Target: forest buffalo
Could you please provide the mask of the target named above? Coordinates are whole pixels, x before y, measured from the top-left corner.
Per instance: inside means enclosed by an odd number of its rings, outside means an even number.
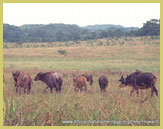
[[[75,91],[79,91],[80,88],[80,93],[82,91],[82,87],[85,87],[86,92],[87,90],[87,81],[86,77],[82,76],[79,76],[73,79],[75,88]]]
[[[45,83],[46,85],[47,83],[47,87],[44,89],[43,93],[44,91],[44,94],[49,87],[51,91],[51,94],[54,87],[56,91],[56,92],[60,92],[61,90],[61,89],[63,82],[62,76],[58,73],[54,72],[47,72],[45,73],[39,72],[36,76],[34,80],[37,81],[39,80]]]
[[[102,93],[103,90],[105,93],[106,89],[107,85],[108,87],[108,80],[106,76],[100,76],[98,81],[99,83],[99,85]]]
[[[14,85],[16,86],[16,94],[18,91],[18,87],[19,89],[19,94],[20,92],[20,88],[24,87],[22,88],[24,88],[24,93],[27,93],[25,92],[30,93],[31,87],[31,85],[33,81],[32,80],[32,76],[31,78],[30,74],[22,72],[23,71],[17,71],[12,73],[14,81]]]
[[[151,96],[152,98],[154,92],[156,95],[157,96],[158,96],[158,92],[156,88],[155,89],[156,80],[156,76],[151,73],[148,73],[137,70],[137,71],[129,75],[128,74],[126,78],[122,77],[124,76],[122,75],[120,80],[119,81],[121,82],[120,87],[122,88],[127,86],[131,86],[132,88],[131,92],[130,93],[130,97],[135,90],[136,90],[136,92],[138,97],[139,93],[138,89],[146,89],[151,88]]]

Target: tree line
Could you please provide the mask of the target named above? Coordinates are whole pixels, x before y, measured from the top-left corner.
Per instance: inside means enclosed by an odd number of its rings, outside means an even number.
[[[11,25],[7,24],[3,24],[3,41],[6,42],[20,43],[29,42],[49,42],[64,41],[68,41],[73,40],[71,41],[80,40],[85,40],[96,39],[113,37],[132,36],[151,36],[160,35],[160,19],[152,19],[144,23],[142,28],[132,27],[126,27],[128,28],[118,25],[97,25],[82,27],[76,26],[78,25],[60,24],[50,24],[46,25],[40,24],[33,24],[18,26]]]

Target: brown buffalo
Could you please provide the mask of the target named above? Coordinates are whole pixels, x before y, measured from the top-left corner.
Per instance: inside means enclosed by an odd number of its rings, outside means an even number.
[[[93,82],[93,78],[92,74],[85,73],[80,76],[84,76],[87,80],[87,82],[88,80],[91,86]]]
[[[86,92],[87,90],[87,79],[83,76],[79,76],[73,79],[75,88],[75,91],[79,91],[80,88],[80,93],[82,91],[82,87],[85,87]]]
[[[100,76],[98,81],[99,83],[99,85],[102,93],[103,90],[105,93],[106,89],[107,85],[108,87],[108,80],[106,76]]]
[[[18,92],[18,87],[19,89],[19,94],[20,92],[20,88],[22,88],[23,86],[24,90],[24,93],[27,93],[25,92],[30,93],[32,82],[33,84],[32,77],[31,78],[30,74],[22,72],[23,71],[17,71],[12,73],[14,81],[14,85],[16,86],[16,92]]]
[[[60,92],[61,90],[61,89],[63,82],[62,76],[58,73],[54,72],[49,72],[43,73],[41,72],[37,74],[34,80],[37,81],[39,80],[47,84],[47,86],[44,90],[43,92],[45,93],[45,92],[49,87],[51,91],[51,94],[54,87],[56,90],[56,92]]]
[[[156,95],[157,96],[158,96],[158,92],[156,88],[155,89],[156,79],[157,79],[156,76],[151,73],[148,73],[137,70],[137,71],[131,74],[125,78],[124,78],[122,74],[120,81],[119,79],[120,83],[121,81],[120,87],[122,88],[127,86],[131,86],[132,88],[131,92],[130,93],[130,97],[135,90],[136,90],[137,94],[138,97],[139,93],[138,89],[146,89],[151,88],[151,96],[152,98],[154,92]]]

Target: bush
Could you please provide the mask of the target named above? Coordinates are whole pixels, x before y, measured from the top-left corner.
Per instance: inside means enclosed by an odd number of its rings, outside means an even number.
[[[120,44],[120,46],[124,45],[126,43],[123,41],[118,43]]]
[[[65,50],[58,50],[58,54],[59,53],[63,55],[66,55],[67,51]]]
[[[103,44],[103,42],[99,42],[98,45],[98,46],[102,46]]]
[[[106,42],[106,45],[109,46],[110,44],[110,42]]]
[[[8,45],[4,45],[4,48],[8,49],[9,48]]]
[[[35,45],[32,47],[36,48],[40,46],[39,45]]]
[[[27,46],[26,44],[26,48],[30,48],[30,47],[29,43]]]
[[[42,49],[43,47],[47,47],[43,44],[41,44]]]
[[[160,36],[151,36],[150,39],[153,40],[159,40],[160,38]]]

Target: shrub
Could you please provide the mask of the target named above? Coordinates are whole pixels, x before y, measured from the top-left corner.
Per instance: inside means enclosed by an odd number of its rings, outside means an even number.
[[[110,44],[110,42],[106,42],[106,45],[109,46]]]
[[[26,44],[26,48],[30,48],[30,47],[29,43],[27,46]]]
[[[40,46],[39,45],[35,45],[32,47],[36,48]]]
[[[63,55],[66,55],[67,51],[65,50],[58,50],[58,54],[59,53]]]
[[[43,44],[41,44],[41,47],[47,47]]]
[[[8,45],[4,45],[4,48],[8,49],[9,48]]]
[[[125,44],[125,42],[123,41],[119,43],[120,45],[121,46]]]
[[[103,44],[103,42],[99,42],[98,45],[98,46],[102,46]]]

